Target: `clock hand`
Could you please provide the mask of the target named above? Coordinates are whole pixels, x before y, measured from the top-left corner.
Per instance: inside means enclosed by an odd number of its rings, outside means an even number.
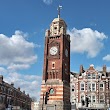
[[[55,52],[57,52],[53,49],[51,49]]]

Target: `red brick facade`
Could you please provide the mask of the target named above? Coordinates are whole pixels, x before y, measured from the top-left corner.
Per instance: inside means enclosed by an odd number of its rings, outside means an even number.
[[[16,110],[20,109],[24,109],[31,110],[31,97],[30,99],[29,95],[27,95],[26,96],[25,91],[21,92],[19,87],[18,89],[15,88],[13,82],[11,85],[3,81],[3,76],[0,75],[0,110],[5,110],[7,108],[13,107],[13,110],[16,109]]]
[[[76,105],[76,108],[88,108],[86,107],[93,109],[105,109],[110,107],[110,92],[109,94],[110,90],[110,72],[107,72],[105,64],[103,67],[102,71],[99,71],[95,69],[93,65],[90,65],[89,69],[85,70],[84,71],[83,66],[80,67],[80,71],[79,75],[78,73],[71,73],[71,103]],[[87,97],[89,99],[89,103],[87,106],[87,99],[86,101]]]

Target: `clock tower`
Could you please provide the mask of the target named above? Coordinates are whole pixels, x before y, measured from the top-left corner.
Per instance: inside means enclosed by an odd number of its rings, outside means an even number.
[[[70,110],[71,106],[70,108],[70,34],[69,36],[66,32],[67,30],[67,26],[64,20],[60,18],[60,5],[58,9],[59,12],[58,17],[59,18],[55,18],[50,25],[50,29],[45,31],[45,43],[44,56],[44,60],[43,75],[41,87],[40,102],[40,106],[39,110]]]

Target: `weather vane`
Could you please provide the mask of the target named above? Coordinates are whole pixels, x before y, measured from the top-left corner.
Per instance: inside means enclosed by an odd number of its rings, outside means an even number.
[[[58,18],[60,18],[60,11],[62,8],[63,7],[59,5],[58,9],[57,7],[58,13]]]

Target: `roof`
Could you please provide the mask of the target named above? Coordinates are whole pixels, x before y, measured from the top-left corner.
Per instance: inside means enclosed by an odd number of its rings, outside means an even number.
[[[65,21],[63,19],[59,18],[53,18],[55,19],[51,22],[63,21]]]
[[[63,22],[66,26],[66,22],[61,18],[54,18],[52,22]]]

